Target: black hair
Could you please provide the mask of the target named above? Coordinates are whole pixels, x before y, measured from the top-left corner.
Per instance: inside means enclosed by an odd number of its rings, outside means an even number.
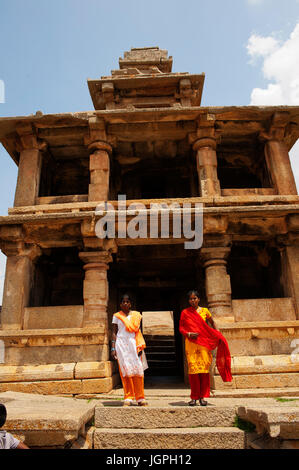
[[[199,294],[197,290],[190,290],[187,295],[188,296],[188,300],[192,294],[193,294],[199,298],[200,298]]]
[[[120,302],[121,304],[126,297],[131,303],[132,301],[130,295],[126,294],[124,294],[121,296],[121,300]]]
[[[5,424],[7,415],[7,411],[5,405],[1,404],[0,405],[0,428]]]

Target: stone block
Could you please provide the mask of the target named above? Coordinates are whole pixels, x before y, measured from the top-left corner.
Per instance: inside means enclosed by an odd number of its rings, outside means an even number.
[[[275,374],[237,375],[234,377],[236,385],[236,388],[244,389],[261,388],[268,388],[299,387],[299,373],[273,373]]]
[[[209,407],[204,408],[200,407],[191,408],[187,406],[155,407],[156,408],[148,407],[146,408],[136,407],[121,408],[122,402],[119,407],[115,406],[96,406],[95,411],[95,428],[110,428],[115,429],[119,428],[134,429],[148,429],[171,428],[212,427],[223,426],[232,426],[236,412],[235,406],[227,407],[215,407],[212,413]]]
[[[96,378],[111,377],[115,368],[116,364],[111,361],[103,361],[101,362],[80,362],[75,365],[75,378],[77,379],[92,378]]]
[[[249,299],[233,300],[232,303],[233,310],[236,322],[263,321],[277,321],[296,320],[296,315],[292,298],[274,298],[272,299]]]
[[[73,379],[74,375],[75,363],[69,363],[67,364],[55,364],[41,365],[19,366],[12,366],[0,365],[0,382],[19,382],[51,380],[58,380]]]
[[[5,349],[5,365],[31,365],[54,364],[65,363],[82,362],[83,358],[87,362],[100,362],[109,360],[109,350],[108,345],[96,345],[91,345],[66,346],[42,347],[27,347],[21,348],[9,347]]]
[[[43,329],[74,328],[78,328],[82,327],[83,319],[83,304],[78,306],[66,306],[44,307],[35,307],[25,308],[24,315],[24,329]]]
[[[160,312],[156,311],[154,312],[142,312],[142,324],[143,334],[148,335],[167,335],[174,336],[174,327],[173,312],[167,311],[162,311]]]
[[[148,429],[144,430],[138,429],[117,429],[117,431],[108,428],[96,429],[94,433],[94,449],[195,449],[244,449],[245,441],[245,433],[237,428],[227,427],[218,427],[212,428],[200,427],[198,428],[186,428],[180,429],[176,428],[162,429]]]
[[[248,356],[232,357],[232,375],[266,373],[285,372],[299,372],[299,362],[292,362],[292,359],[290,355],[273,355],[269,356]],[[215,373],[218,373],[217,368]]]
[[[78,392],[80,393],[85,394],[97,393],[97,394],[110,392],[114,387],[120,383],[120,378],[119,374],[115,374],[111,377],[102,378],[96,379],[83,379],[82,382],[82,392]]]
[[[278,339],[273,339],[271,340],[272,346],[272,350],[273,354],[278,355],[291,355],[295,348],[291,345],[292,341],[297,338],[295,337],[290,336],[290,337]]]
[[[223,381],[219,375],[215,375],[214,378],[214,386],[215,390],[216,390],[235,389],[236,387],[235,378],[233,377],[231,382],[223,382]]]
[[[70,380],[68,381],[62,380],[60,381],[51,381],[29,382],[12,382],[0,383],[0,393],[8,391],[19,392],[33,394],[55,395],[60,394],[78,394],[83,393],[83,386],[81,380]]]
[[[66,398],[47,396],[40,396],[27,393],[7,392],[0,394],[0,402],[5,404],[7,411],[7,420],[5,425],[5,429],[16,437],[22,440],[30,447],[45,447],[62,446],[77,439],[84,429],[85,425],[93,418],[95,405],[71,398]],[[87,430],[86,438],[90,439]]]
[[[255,338],[257,339],[232,339],[228,340],[229,348],[232,356],[251,356],[272,355],[272,343],[271,339],[261,339]]]

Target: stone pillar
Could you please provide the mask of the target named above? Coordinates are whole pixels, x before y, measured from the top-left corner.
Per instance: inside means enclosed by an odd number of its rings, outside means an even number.
[[[33,265],[36,259],[40,256],[41,252],[40,248],[35,245],[27,246],[23,243],[12,243],[8,242],[1,246],[2,251],[6,254],[7,258],[2,307],[1,315],[2,321],[2,330],[18,330],[23,329],[24,312],[24,308],[29,306],[30,295],[33,275]]]
[[[107,271],[112,260],[111,254],[107,251],[91,251],[89,252],[83,252],[79,253],[79,257],[84,263],[85,276],[83,288],[84,308],[84,312],[83,327],[94,325],[94,326],[105,325],[108,332],[108,316],[107,312],[108,298],[109,294],[108,290]]]
[[[227,258],[230,252],[230,248],[222,247],[214,247],[212,248],[202,248],[200,254],[204,262],[204,266],[206,275],[205,288],[206,286],[206,295],[208,303],[208,307],[211,311],[216,319],[224,319],[227,321],[232,321],[234,320],[232,308],[231,287],[230,277],[227,273]]]
[[[286,144],[282,141],[269,139],[265,144],[265,156],[268,168],[270,172],[273,183],[278,194],[285,195],[297,195],[297,190],[295,180],[291,166],[290,161],[288,150]]]
[[[88,199],[90,201],[107,201],[109,197],[109,187],[110,165],[109,153],[112,153],[112,148],[107,142],[97,141],[92,143],[87,147],[91,150],[89,166],[90,172],[90,179]]]
[[[15,195],[14,206],[30,206],[36,204],[36,198],[38,197],[42,162],[41,151],[46,148],[46,143],[41,141],[37,138],[30,123],[29,125],[25,125],[19,126],[18,131],[20,139],[19,150],[20,148],[20,153],[17,182]]]
[[[278,194],[285,195],[297,195],[297,189],[289,158],[288,149],[285,142],[292,127],[289,114],[287,111],[277,111],[272,116],[267,131],[262,131],[260,134],[260,139],[265,142],[265,148],[264,148],[266,163],[274,186]]]
[[[290,286],[295,305],[296,316],[299,321],[299,244],[291,246],[286,246],[286,255],[288,263],[289,272],[290,280]]]
[[[196,152],[197,169],[199,182],[200,194],[202,197],[209,196],[221,195],[220,185],[217,174],[217,165],[216,142],[214,138],[209,137],[207,138],[202,138],[198,140],[197,139],[193,145],[193,148]]]

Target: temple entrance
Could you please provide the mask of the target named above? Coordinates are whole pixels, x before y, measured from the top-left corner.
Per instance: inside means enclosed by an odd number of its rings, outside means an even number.
[[[184,361],[182,336],[179,332],[179,324],[180,314],[183,308],[187,307],[187,292],[191,289],[197,288],[200,292],[202,305],[206,304],[204,288],[204,274],[202,266],[198,261],[198,250],[185,250],[183,244],[179,245],[133,246],[123,246],[119,248],[116,258],[111,264],[108,272],[109,282],[109,318],[119,309],[121,296],[126,293],[132,298],[132,308],[143,313],[143,326],[147,344],[146,354],[148,358],[149,368],[145,373],[145,377],[156,377],[167,382],[167,377],[174,379],[175,377],[183,383],[184,377]],[[170,327],[172,322],[172,331]]]

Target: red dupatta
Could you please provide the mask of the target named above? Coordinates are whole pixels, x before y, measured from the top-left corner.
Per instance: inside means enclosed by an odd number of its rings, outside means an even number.
[[[221,377],[224,382],[232,382],[231,365],[231,357],[227,341],[223,335],[219,331],[212,328],[206,323],[200,315],[192,306],[183,310],[180,319],[179,330],[186,338],[189,331],[190,332],[199,333],[197,339],[187,338],[191,341],[205,347],[211,351],[217,348],[216,361],[217,368]]]

